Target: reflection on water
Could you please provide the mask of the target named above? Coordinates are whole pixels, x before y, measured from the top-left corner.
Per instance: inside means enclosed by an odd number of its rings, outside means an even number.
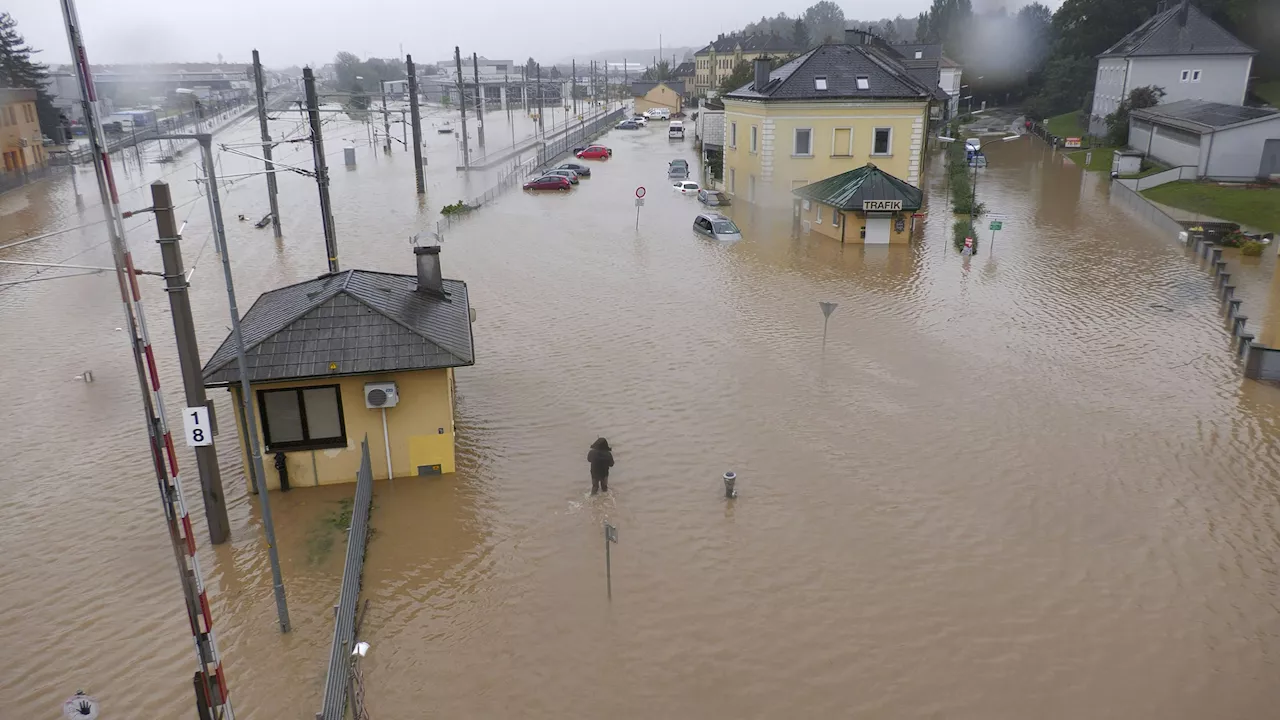
[[[954,248],[938,159],[926,178],[931,213],[911,247],[863,247],[789,235],[789,216],[727,208],[746,239],[725,245],[692,233],[697,201],[667,191],[666,161],[695,153],[654,128],[607,137],[616,154],[569,195],[508,194],[447,232],[444,271],[471,284],[479,364],[459,373],[459,473],[378,484],[366,570],[365,679],[371,716],[776,717],[1265,717],[1280,697],[1268,668],[1278,646],[1276,390],[1241,380],[1208,282],[1177,245],[1108,202],[1107,184],[1028,140],[993,147],[977,193],[1005,226],[965,267]],[[152,718],[189,713],[189,644],[146,453],[112,279],[102,276],[0,289],[8,349],[0,376],[9,392],[0,440],[14,451],[0,484],[0,539],[5,549],[0,641],[29,651],[0,658],[0,707],[34,718],[82,686],[112,707]],[[272,498],[295,632],[277,635],[265,550],[233,445],[222,439],[235,542],[201,550],[239,715],[264,718],[310,716],[319,700],[343,542],[318,554],[315,537],[346,488],[301,489]],[[343,266],[410,273],[409,237],[434,221],[436,208],[487,187],[484,177],[465,184],[449,166],[454,138],[428,133],[428,198],[414,197],[411,158],[366,147],[364,125],[334,120],[326,146],[358,145],[358,169],[334,174],[333,194]],[[281,180],[285,239],[234,221],[227,223],[242,305],[267,288],[317,275],[325,268],[314,184],[291,175]],[[225,334],[226,310],[200,201],[183,238],[204,354]],[[0,197],[4,240],[75,220],[68,186],[51,182]],[[108,261],[98,227],[5,251],[5,259]],[[607,435],[618,459],[609,497],[588,498],[587,443]],[[144,289],[169,388],[178,385],[162,291]],[[259,177],[226,187],[226,215],[260,217],[266,202]],[[134,163],[129,187],[170,171],[176,198],[195,198],[191,170]],[[140,267],[159,266],[151,225],[143,218],[131,239]],[[614,601],[605,601],[602,521],[621,528],[612,556]],[[726,506],[719,477],[736,470],[741,498]],[[837,302],[824,352],[819,301]],[[253,170],[252,161],[222,156],[224,174]],[[635,231],[634,186],[651,188]],[[306,166],[305,144],[276,155]],[[248,125],[224,141],[256,137]],[[0,281],[30,274],[6,267]],[[92,368],[93,385],[72,379]]]

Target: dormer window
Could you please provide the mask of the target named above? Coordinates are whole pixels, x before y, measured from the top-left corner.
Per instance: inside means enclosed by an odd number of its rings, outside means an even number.
[[[814,79],[815,90],[824,91],[828,89],[827,78],[826,76],[816,76]]]
[[[866,76],[856,76],[856,86],[858,90],[869,90],[869,78]]]
[[[923,55],[923,51],[917,49],[914,53],[914,58],[917,59],[922,59]]]

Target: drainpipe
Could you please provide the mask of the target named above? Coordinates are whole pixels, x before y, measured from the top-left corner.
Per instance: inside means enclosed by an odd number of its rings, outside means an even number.
[[[1208,177],[1208,168],[1211,161],[1212,147],[1213,146],[1214,134],[1210,132],[1209,139],[1208,148],[1204,158],[1204,168],[1203,173],[1199,173],[1199,168],[1197,168],[1198,176]],[[1201,141],[1203,144],[1203,137]]]
[[[840,213],[841,221],[841,244],[843,245],[845,242],[845,235],[847,224],[847,218],[844,212]]]

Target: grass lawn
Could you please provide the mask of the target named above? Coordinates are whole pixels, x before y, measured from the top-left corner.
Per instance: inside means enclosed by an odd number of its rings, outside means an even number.
[[[1098,147],[1090,150],[1080,150],[1067,153],[1067,157],[1076,164],[1092,171],[1110,172],[1112,166],[1113,154],[1117,148],[1105,147]],[[1084,165],[1089,152],[1092,152],[1092,158],[1088,165]]]
[[[1280,80],[1274,80],[1276,81],[1262,82],[1257,83],[1254,88],[1254,93],[1263,98],[1275,107],[1280,107]]]
[[[1088,129],[1079,125],[1080,111],[1073,111],[1049,118],[1046,127],[1051,134],[1061,137],[1085,137]]]
[[[1143,195],[1154,201],[1186,210],[1202,213],[1268,231],[1280,231],[1280,188],[1275,187],[1267,188],[1226,187],[1209,183],[1189,182],[1177,182],[1163,185],[1143,191]]]
[[[1144,167],[1138,174],[1124,175],[1120,176],[1125,179],[1139,179],[1171,169],[1167,166],[1147,160],[1143,160]]]

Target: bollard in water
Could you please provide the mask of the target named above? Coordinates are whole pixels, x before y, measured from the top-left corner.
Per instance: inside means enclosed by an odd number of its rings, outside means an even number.
[[[733,499],[737,497],[735,486],[736,484],[736,473],[729,471],[723,474],[723,480],[725,488],[725,497],[728,499]]]
[[[346,168],[352,168],[356,167],[356,151],[354,147],[344,147],[343,149]]]

